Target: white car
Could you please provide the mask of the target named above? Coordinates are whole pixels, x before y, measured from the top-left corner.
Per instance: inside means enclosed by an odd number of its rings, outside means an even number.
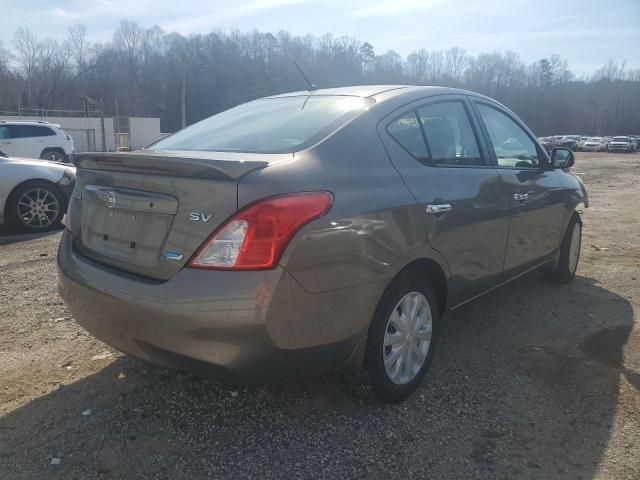
[[[61,162],[68,162],[69,155],[74,153],[74,146],[73,139],[58,125],[42,121],[29,122],[25,121],[0,121],[0,152],[7,156],[12,156],[28,158],[37,158]]]
[[[617,136],[612,138],[607,147],[607,151],[612,152],[625,152],[629,153],[633,152],[635,148],[633,142],[630,137],[626,136]]]
[[[605,149],[605,145],[603,137],[590,137],[582,146],[582,151],[601,151]]]
[[[67,208],[69,198],[73,190],[75,182],[75,167],[56,162],[32,159],[12,158],[0,155],[0,225],[6,225],[30,232],[46,231],[60,226],[62,220]]]

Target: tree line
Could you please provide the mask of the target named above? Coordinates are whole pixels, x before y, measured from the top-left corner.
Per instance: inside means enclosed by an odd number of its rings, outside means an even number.
[[[570,71],[567,61],[555,54],[528,65],[513,51],[473,54],[456,47],[441,51],[422,49],[413,52],[404,58],[396,52],[376,53],[372,44],[348,37],[322,36],[295,36],[283,30],[275,34],[259,32],[214,32],[187,36],[165,32],[157,26],[146,29],[131,21],[122,21],[109,43],[91,42],[85,27],[81,25],[70,28],[64,41],[44,40],[25,28],[17,29],[11,46],[0,46],[0,112],[71,110],[91,110],[107,116],[160,116],[163,131],[170,132],[245,101],[277,93],[306,89],[306,85],[292,62],[297,62],[314,84],[323,87],[362,84],[410,84],[460,87],[482,93],[501,101],[521,117],[537,135],[577,133],[591,135],[640,134],[640,69],[629,69],[625,63],[610,62],[588,76],[578,78]]]

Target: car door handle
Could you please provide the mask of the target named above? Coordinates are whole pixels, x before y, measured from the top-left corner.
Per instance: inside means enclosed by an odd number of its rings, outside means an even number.
[[[514,195],[514,199],[518,201],[525,201],[529,199],[528,193],[521,194],[519,193],[515,193]]]
[[[427,214],[439,214],[449,212],[452,210],[452,206],[449,204],[434,204],[432,205],[427,205],[425,210]]]

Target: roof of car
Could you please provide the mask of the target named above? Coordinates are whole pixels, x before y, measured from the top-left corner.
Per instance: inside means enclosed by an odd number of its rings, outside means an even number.
[[[54,124],[52,124],[46,121],[33,121],[13,120],[0,120],[0,124],[10,124],[29,125],[38,126],[42,125],[49,126],[57,126]]]
[[[350,86],[291,92],[271,96],[270,98],[307,95],[314,96],[321,96],[325,95],[338,96],[355,96],[369,98],[385,94],[385,99],[403,95],[420,91],[427,95],[431,93],[436,94],[458,94],[479,95],[470,91],[447,87],[431,86],[391,85],[357,85],[355,86]]]
[[[327,95],[336,96],[348,96],[369,97],[392,90],[399,89],[404,89],[409,87],[402,85],[362,85],[358,86],[353,86],[329,88],[310,90],[289,92],[268,97],[273,98],[293,96],[300,96],[304,95],[321,96]]]

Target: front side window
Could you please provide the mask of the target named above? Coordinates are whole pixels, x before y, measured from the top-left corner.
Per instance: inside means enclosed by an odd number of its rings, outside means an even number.
[[[470,121],[463,104],[457,101],[433,104],[422,107],[418,111],[431,159],[432,164],[436,166],[479,166],[483,165],[478,146]]]
[[[11,138],[10,135],[9,128],[6,126],[0,126],[0,140],[4,139],[8,139]]]
[[[218,151],[266,153],[289,153],[301,150],[320,140],[363,112],[375,102],[371,99],[352,96],[302,95],[260,99],[233,108],[203,120],[156,143],[148,148],[155,150]]]
[[[509,117],[495,108],[482,104],[478,104],[478,110],[488,132],[497,160],[498,166],[503,167],[528,168],[538,168],[540,164],[537,149],[535,143],[519,125]]]
[[[414,157],[419,160],[428,160],[428,154],[424,140],[420,128],[419,122],[414,112],[409,112],[398,118],[387,126],[387,131],[402,147]]]

